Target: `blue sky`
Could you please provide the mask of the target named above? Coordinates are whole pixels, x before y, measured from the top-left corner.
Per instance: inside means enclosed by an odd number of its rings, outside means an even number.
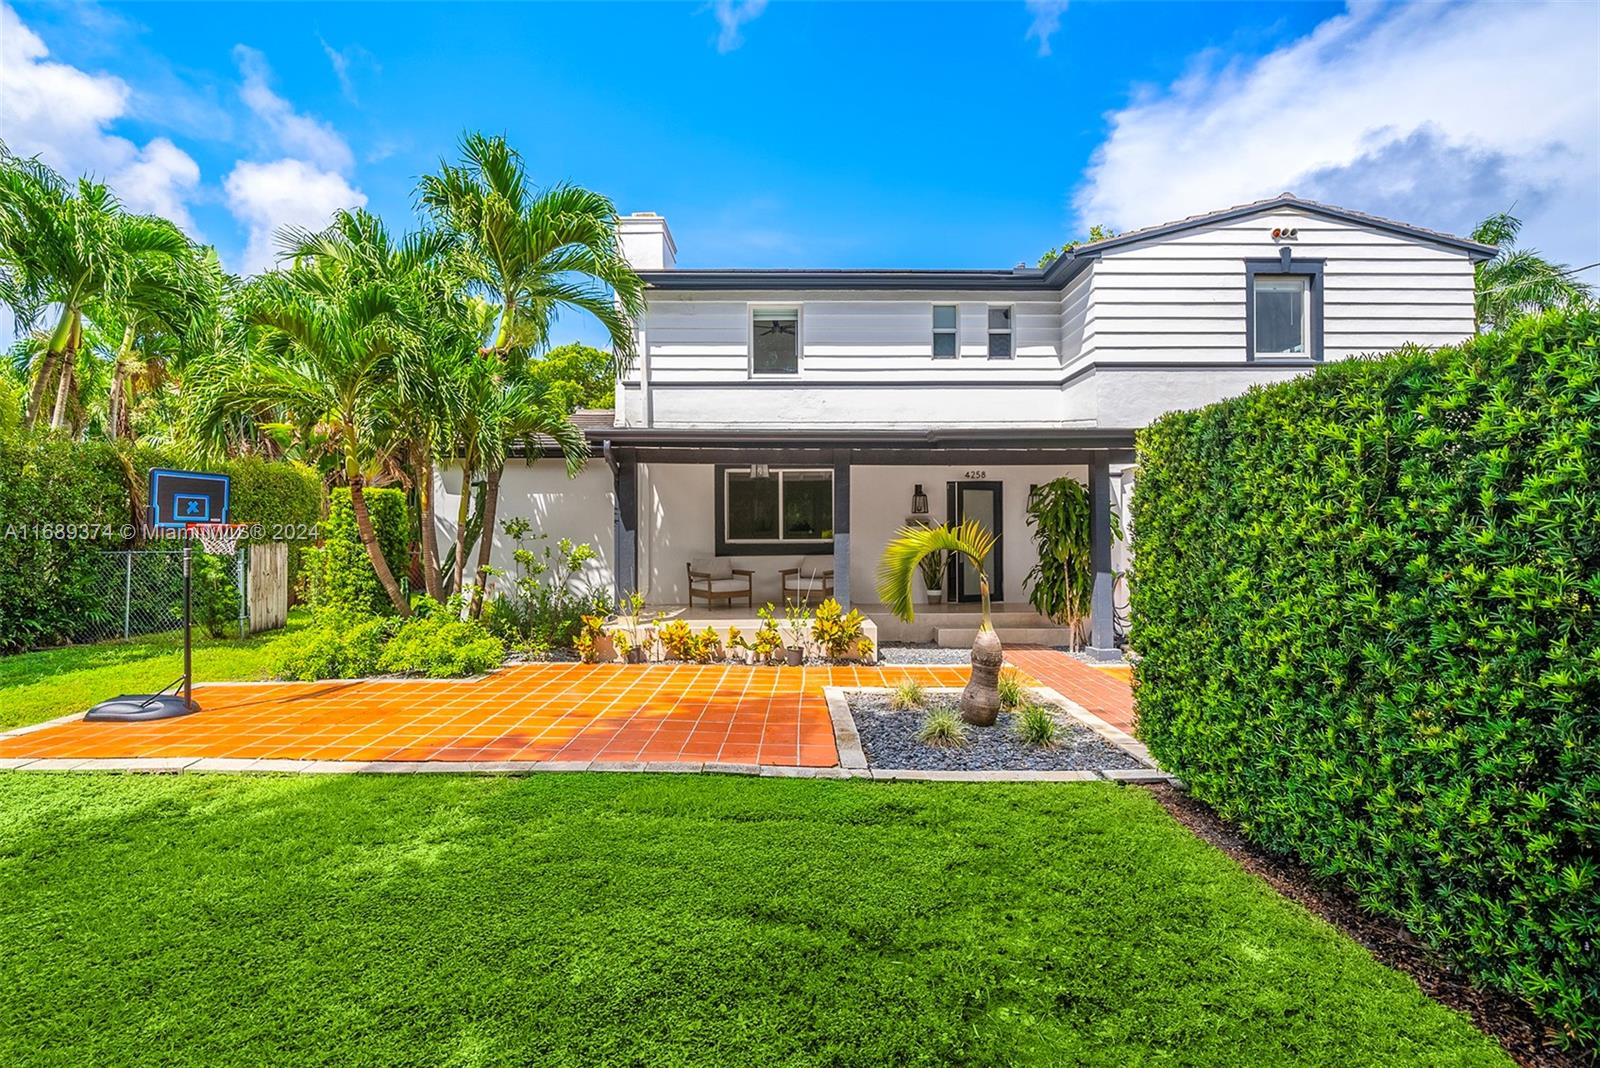
[[[1600,260],[1600,89],[1591,67],[1600,39],[1600,6],[1588,3],[1475,5],[1036,3],[776,3],[14,5],[0,10],[0,134],[15,150],[109,179],[132,205],[176,216],[238,271],[266,263],[276,224],[314,222],[336,207],[361,202],[399,225],[412,217],[412,186],[468,128],[506,133],[541,181],[571,180],[608,193],[622,211],[657,210],[670,220],[683,266],[1007,266],[1100,221],[1127,229],[1287,190],[1458,232],[1490,210],[1518,205],[1529,242],[1575,265]],[[569,320],[571,336],[595,339],[591,327]]]

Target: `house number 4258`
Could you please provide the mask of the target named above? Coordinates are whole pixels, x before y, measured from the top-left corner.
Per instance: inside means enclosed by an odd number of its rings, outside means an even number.
[[[987,471],[979,469],[980,470],[969,470],[964,473],[964,478],[968,480],[979,480],[986,479],[987,475]]]

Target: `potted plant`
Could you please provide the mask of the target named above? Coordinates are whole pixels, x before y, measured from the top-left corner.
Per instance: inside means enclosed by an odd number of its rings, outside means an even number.
[[[725,646],[728,659],[736,663],[747,664],[751,662],[751,656],[752,652],[750,644],[737,626],[730,625]]]
[[[785,621],[783,625],[785,662],[788,666],[797,667],[803,665],[804,655],[804,639],[810,630],[811,611],[807,602],[790,600],[786,602]]]
[[[942,604],[944,597],[944,580],[946,569],[946,553],[939,551],[929,553],[919,561],[918,566],[927,602],[931,605]]]

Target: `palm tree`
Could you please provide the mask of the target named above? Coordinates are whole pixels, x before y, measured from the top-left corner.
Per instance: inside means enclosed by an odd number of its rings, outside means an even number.
[[[643,310],[643,285],[623,256],[615,232],[616,209],[608,197],[565,184],[538,191],[529,180],[523,160],[502,137],[471,133],[462,138],[460,165],[440,161],[439,173],[422,177],[417,194],[437,226],[457,238],[452,257],[471,291],[493,305],[494,313],[486,322],[484,352],[498,361],[504,389],[485,381],[475,382],[463,425],[463,492],[458,516],[453,589],[463,589],[472,476],[477,469],[485,472],[486,494],[480,513],[479,577],[472,604],[479,610],[507,441],[516,440],[515,425],[499,419],[506,396],[517,396],[515,384],[529,354],[544,348],[555,313],[565,307],[589,313],[606,328],[617,367],[630,363],[634,350],[633,324]],[[526,431],[575,442],[577,433],[563,413],[558,424],[541,402],[541,410],[526,417],[549,428]]]
[[[488,348],[504,361],[542,346],[554,314],[564,306],[589,313],[607,329],[616,358],[626,363],[634,351],[633,324],[642,309],[642,284],[623,256],[615,232],[616,209],[608,197],[579,187],[560,185],[539,191],[530,184],[522,158],[502,138],[473,133],[462,138],[460,166],[441,161],[438,175],[426,175],[419,181],[419,198],[439,227],[459,237],[458,259],[470,288],[499,306],[498,326]]]
[[[368,470],[380,467],[394,441],[383,433],[393,400],[398,366],[416,337],[414,288],[418,271],[440,248],[436,237],[415,233],[396,243],[378,218],[364,211],[340,211],[324,232],[285,231],[280,244],[295,263],[291,270],[267,273],[252,282],[244,297],[244,319],[258,331],[247,368],[231,392],[248,404],[274,404],[327,429],[342,458],[358,530],[379,580],[398,614],[410,615],[409,606],[379,547],[364,494]]]
[[[62,426],[75,386],[77,355],[83,339],[84,310],[95,303],[120,308],[167,265],[191,254],[191,243],[175,225],[162,218],[127,213],[104,185],[81,178],[74,188],[41,161],[15,157],[0,145],[0,296],[11,308],[20,328],[28,331],[47,308],[61,309],[36,366],[28,404],[27,426],[37,425],[52,384],[56,391],[50,425]]]
[[[1559,308],[1571,307],[1592,299],[1593,288],[1571,276],[1575,273],[1565,265],[1545,260],[1536,250],[1515,248],[1515,242],[1523,222],[1507,211],[1490,215],[1473,230],[1472,240],[1497,247],[1497,253],[1490,259],[1475,265],[1475,313],[1480,330],[1498,329],[1528,315]]]
[[[913,579],[923,558],[933,553],[950,553],[965,557],[977,573],[980,587],[981,622],[972,647],[972,671],[959,703],[963,720],[982,727],[994,723],[1000,707],[998,681],[1004,650],[991,622],[989,583],[984,564],[996,545],[996,536],[975,520],[968,519],[957,527],[903,527],[885,548],[879,567],[877,589],[880,600],[904,622],[914,621]]]
[[[517,372],[502,377],[497,368],[480,361],[466,376],[465,403],[470,411],[463,424],[473,433],[464,450],[462,502],[468,498],[472,468],[465,465],[470,461],[484,472],[486,486],[483,500],[474,586],[469,609],[472,618],[481,615],[491,556],[501,478],[513,445],[522,444],[526,455],[535,456],[546,438],[555,443],[562,453],[569,476],[576,475],[588,458],[588,441],[544,382]],[[456,588],[461,588],[465,539],[464,523],[457,533]]]

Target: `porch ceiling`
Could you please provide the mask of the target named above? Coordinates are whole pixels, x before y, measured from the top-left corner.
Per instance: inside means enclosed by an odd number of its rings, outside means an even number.
[[[590,440],[607,456],[624,450],[648,461],[690,463],[748,463],[755,453],[780,462],[918,465],[1009,459],[1017,463],[1082,464],[1098,461],[1127,464],[1134,461],[1134,430],[1119,428],[840,428],[818,429],[757,428],[669,428],[615,427],[587,430]]]

